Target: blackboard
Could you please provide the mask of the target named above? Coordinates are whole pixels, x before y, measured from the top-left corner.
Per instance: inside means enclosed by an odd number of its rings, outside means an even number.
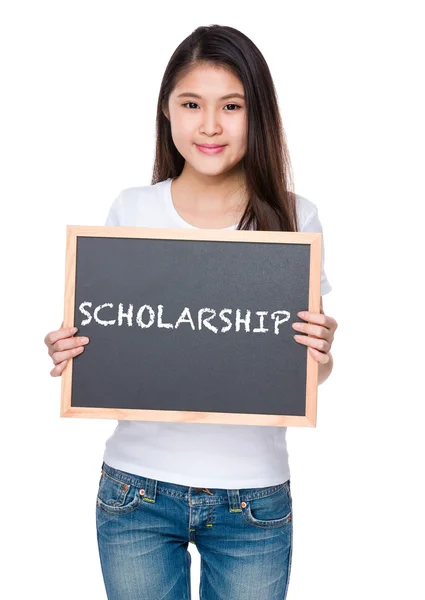
[[[320,290],[322,233],[120,227],[67,226],[64,327],[78,326],[77,334],[91,338],[82,353],[69,361],[62,377],[61,416],[284,426],[316,426],[318,364],[309,354],[306,346],[295,341],[292,323],[301,320],[296,314],[303,309],[320,313]]]

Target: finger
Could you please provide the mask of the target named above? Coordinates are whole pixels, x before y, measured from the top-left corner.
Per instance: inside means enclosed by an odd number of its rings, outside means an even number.
[[[68,362],[69,361],[65,360],[57,365],[50,371],[50,374],[53,378],[62,374]]]
[[[89,338],[84,336],[72,336],[64,338],[58,340],[53,344],[49,348],[49,353],[51,356],[56,352],[60,352],[64,351],[83,345],[87,344],[89,342]]]
[[[294,339],[298,342],[307,346],[313,347],[314,348],[321,352],[325,352],[326,353],[330,351],[331,345],[325,340],[303,335],[294,335]]]
[[[59,340],[73,335],[77,332],[77,328],[60,328],[59,330],[53,331],[48,333],[44,338],[44,342],[47,346],[51,346]]]
[[[296,314],[304,320],[310,322],[323,326],[329,329],[334,327],[336,322],[334,318],[329,316],[322,313],[317,313],[306,311],[302,311]]]
[[[326,364],[330,359],[328,354],[319,351],[311,347],[309,347],[309,351],[310,353],[316,361],[322,364]]]
[[[74,357],[80,354],[84,351],[84,346],[79,345],[79,346],[72,348],[72,349],[59,352],[54,352],[51,357],[55,365],[57,365],[64,361]]]
[[[330,331],[326,328],[322,326],[318,325],[313,325],[309,323],[299,323],[297,322],[292,324],[293,329],[316,337],[326,339],[329,341]]]

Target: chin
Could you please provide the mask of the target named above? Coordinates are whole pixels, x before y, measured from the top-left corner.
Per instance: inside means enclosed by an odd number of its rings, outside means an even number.
[[[222,167],[218,166],[215,168],[203,168],[203,166],[198,165],[196,166],[192,166],[192,168],[200,174],[207,176],[215,176],[220,175],[226,172],[231,168],[227,167]]]

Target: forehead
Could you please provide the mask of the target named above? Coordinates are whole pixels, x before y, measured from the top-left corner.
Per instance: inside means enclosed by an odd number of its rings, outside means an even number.
[[[171,94],[176,95],[185,92],[195,92],[203,96],[221,97],[227,92],[238,92],[243,94],[244,90],[241,82],[235,75],[228,70],[218,66],[199,66],[195,67],[189,72],[180,78]]]

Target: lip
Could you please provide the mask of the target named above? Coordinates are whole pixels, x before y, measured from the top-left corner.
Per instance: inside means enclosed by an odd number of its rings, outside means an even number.
[[[209,145],[200,145],[196,144],[197,148],[202,152],[208,154],[216,154],[222,152],[225,147],[225,145],[219,145],[215,144]]]

